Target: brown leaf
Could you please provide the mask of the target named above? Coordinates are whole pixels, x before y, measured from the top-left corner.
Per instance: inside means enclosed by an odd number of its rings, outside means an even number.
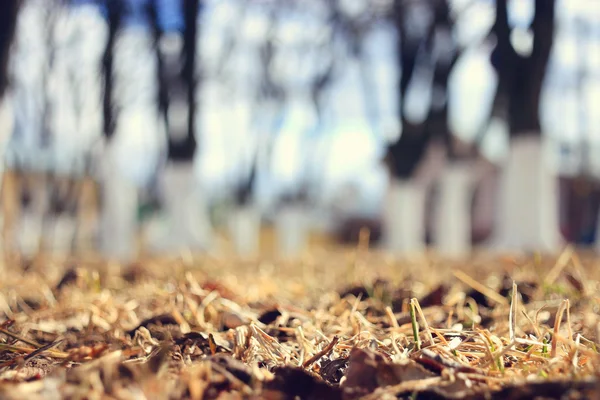
[[[436,375],[411,360],[407,360],[401,363],[392,363],[385,360],[383,356],[373,351],[355,348],[351,352],[345,377],[345,381],[341,385],[344,390],[354,394],[363,395],[373,392],[376,388],[399,384],[407,381],[418,380],[434,377]]]
[[[342,393],[340,389],[329,385],[316,376],[311,374],[305,370],[295,367],[283,367],[275,369],[275,379],[264,384],[264,398],[273,399],[293,399],[298,398],[306,400],[329,399],[333,400],[342,399]]]
[[[524,400],[533,398],[538,399],[587,399],[600,398],[600,381],[596,380],[590,381],[579,381],[565,380],[567,381],[543,382],[536,382],[523,385],[510,386],[492,394],[491,396],[484,394],[479,394],[477,399],[489,398],[498,400],[503,399]]]
[[[222,354],[217,354],[209,358],[211,363],[218,364],[242,382],[247,385],[251,384],[253,374],[251,368],[245,364],[239,361],[228,355]]]

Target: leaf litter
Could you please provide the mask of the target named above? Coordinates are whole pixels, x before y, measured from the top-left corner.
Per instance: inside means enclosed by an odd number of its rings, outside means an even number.
[[[180,257],[143,259],[128,267],[93,259],[60,259],[42,256],[26,268],[17,265],[6,271],[0,285],[0,399],[241,399],[377,399],[398,398],[457,399],[580,399],[600,397],[599,365],[600,303],[598,258],[568,249],[557,257],[494,257],[481,254],[460,262],[428,257],[401,260],[359,248],[329,252],[316,252],[296,262]]]

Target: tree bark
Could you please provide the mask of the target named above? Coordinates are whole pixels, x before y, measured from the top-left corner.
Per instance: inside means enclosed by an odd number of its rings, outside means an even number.
[[[555,0],[535,0],[535,15],[531,27],[534,37],[532,53],[528,56],[523,56],[517,53],[510,43],[510,28],[508,23],[507,0],[497,0],[496,5],[496,20],[494,31],[497,37],[497,46],[492,55],[492,62],[498,72],[499,82],[493,111],[496,116],[502,116],[507,119],[511,138],[509,155],[501,175],[499,217],[495,235],[495,245],[503,249],[522,249],[556,251],[561,242],[560,237],[558,201],[558,182],[551,154],[551,143],[542,136],[539,114],[540,98],[551,49],[553,44]]]
[[[9,83],[8,76],[8,68],[11,46],[13,41],[20,2],[19,0],[5,0],[2,5],[2,13],[0,13],[0,99],[2,99],[5,91],[7,88]]]
[[[260,232],[261,222],[260,213],[257,207],[251,203],[240,204],[235,206],[230,215],[228,221],[229,234],[234,250],[239,257],[253,257],[259,255],[260,245]]]
[[[104,175],[102,194],[102,249],[106,256],[122,261],[131,261],[137,255],[136,242],[137,229],[138,189],[135,184],[122,173],[117,157],[114,153],[113,149],[109,149],[109,154],[105,154]]]
[[[529,56],[523,56],[517,53],[510,42],[511,31],[508,21],[507,0],[497,0],[496,5],[496,21],[493,29],[497,39],[497,45],[492,55],[492,63],[498,72],[499,80],[497,96],[495,107],[505,107],[508,119],[511,136],[517,136],[541,133],[539,114],[540,98],[553,43],[555,6],[555,0],[535,0],[535,14],[531,27],[534,36],[532,52]]]
[[[558,181],[555,170],[552,165],[550,143],[540,138],[538,132],[526,133],[511,140],[511,147],[508,159],[501,174],[500,189],[499,221],[496,226],[497,232],[496,246],[501,250],[531,250],[558,251],[561,244],[559,223],[558,192]]]
[[[418,253],[424,251],[425,247],[425,189],[414,180],[410,179],[405,180],[396,178],[391,178],[391,180],[386,200],[383,228],[384,244],[385,248],[391,252],[403,254]]]
[[[434,241],[438,252],[446,256],[464,256],[469,254],[471,250],[471,229],[472,179],[472,166],[465,162],[450,162],[440,177],[439,194],[435,217]]]
[[[156,243],[149,243],[153,249],[172,252],[174,251],[187,250],[199,251],[209,249],[213,241],[212,231],[205,204],[198,189],[198,184],[193,165],[188,163],[168,163],[161,172],[162,179],[161,184],[164,196],[164,206],[167,217],[167,229]]]
[[[306,248],[308,236],[307,210],[300,204],[292,202],[283,205],[281,209],[276,213],[275,220],[275,228],[278,252],[281,257],[288,258],[298,258]]]
[[[416,182],[415,175],[423,161],[424,156],[434,137],[440,137],[445,141],[449,160],[455,160],[458,155],[454,145],[454,140],[448,125],[448,82],[450,73],[458,57],[458,48],[450,48],[439,40],[444,40],[444,32],[451,36],[452,28],[449,5],[445,0],[427,2],[431,18],[430,24],[423,30],[423,37],[417,37],[407,24],[411,7],[419,4],[399,1],[395,3],[395,20],[401,39],[398,47],[399,61],[402,73],[399,85],[400,96],[404,102],[410,83],[413,78],[419,53],[423,49],[427,53],[428,61],[433,66],[433,85],[432,103],[424,122],[418,124],[410,123],[400,109],[402,132],[399,140],[388,148],[388,163],[392,177],[406,183],[390,189],[390,198],[400,201],[407,196],[417,187],[419,194],[412,195],[424,202],[429,185]],[[415,238],[409,240],[407,232],[386,232],[392,236],[389,241],[407,240],[417,247],[423,249],[425,237],[423,229],[414,231]],[[419,212],[424,213],[425,204],[420,205],[410,204],[410,208],[416,207]],[[392,219],[405,213],[401,210],[390,211]],[[450,198],[447,192],[438,200],[443,202]],[[446,224],[456,223],[456,219],[445,219]],[[440,204],[440,210],[448,210],[448,205]],[[389,222],[396,229],[400,229],[397,222]],[[438,232],[437,238],[444,241],[442,232]],[[467,242],[459,247],[468,247],[470,243],[470,236]],[[424,216],[413,216],[420,219],[425,223]],[[391,203],[387,207],[402,207]],[[416,244],[414,240],[421,240],[422,244]],[[411,223],[407,227],[417,223],[410,219]],[[393,247],[401,246],[398,241]],[[456,229],[465,229],[457,225]],[[462,193],[462,198],[469,195]],[[404,218],[412,218],[407,214]],[[463,190],[470,190],[465,186]]]
[[[160,88],[159,95],[159,102],[166,121],[167,131],[167,149],[168,159],[172,162],[191,162],[196,152],[195,121],[194,114],[196,110],[195,103],[195,86],[196,42],[200,24],[196,23],[199,8],[198,0],[172,0],[179,2],[178,8],[183,26],[173,27],[167,31],[168,27],[158,26],[158,20],[162,11],[155,6],[151,13],[154,25],[158,54],[158,64]],[[168,38],[175,39],[181,42],[181,48],[167,48],[170,46],[163,46]]]
[[[156,104],[158,93],[157,82],[156,57],[152,47],[152,36],[150,31],[141,26],[130,27],[123,25],[115,37],[112,58],[112,94],[111,105],[116,110],[115,129],[114,136],[110,138],[103,161],[104,166],[103,177],[103,237],[104,249],[108,255],[126,260],[136,255],[137,234],[138,190],[148,185],[158,166],[159,156],[164,139],[164,124],[161,119]]]

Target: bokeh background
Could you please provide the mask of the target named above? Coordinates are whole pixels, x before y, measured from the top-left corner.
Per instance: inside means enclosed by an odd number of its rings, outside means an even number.
[[[441,246],[451,253],[466,253],[472,245],[493,248],[499,233],[515,240],[499,240],[503,249],[557,249],[565,242],[594,245],[600,200],[600,81],[600,3],[591,0],[74,0],[13,0],[2,3],[0,107],[3,165],[4,248],[27,252],[56,248],[71,251],[94,248],[119,257],[132,257],[140,251],[171,251],[182,248],[255,254],[267,227],[272,227],[281,253],[298,254],[316,235],[329,242],[355,243],[361,235],[393,251],[419,251],[426,245],[436,246],[446,235],[466,238]],[[544,152],[511,158],[511,151],[527,137]],[[537,232],[520,239],[521,226],[504,222],[515,220]],[[509,185],[537,167],[541,170],[515,188]],[[418,192],[396,188],[395,184],[418,186]],[[556,230],[555,239],[546,239],[547,230]]]

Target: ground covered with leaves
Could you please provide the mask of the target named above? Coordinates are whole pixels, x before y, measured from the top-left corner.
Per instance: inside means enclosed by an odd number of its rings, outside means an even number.
[[[282,399],[381,399],[389,398],[456,399],[600,398],[600,357],[598,353],[600,292],[598,259],[568,249],[556,257],[534,255],[522,258],[477,256],[467,261],[453,262],[427,257],[399,260],[361,248],[345,251],[315,252],[298,262],[248,261],[181,256],[168,259],[147,259],[126,266],[88,259],[53,259],[46,257],[6,265],[0,285],[0,398],[5,399],[226,399],[249,398]]]

